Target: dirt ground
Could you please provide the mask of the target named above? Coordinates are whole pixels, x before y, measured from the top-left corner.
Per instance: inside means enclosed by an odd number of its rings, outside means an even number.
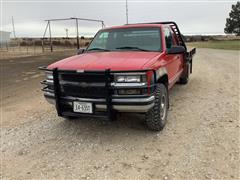
[[[1,94],[1,170],[0,179],[7,179],[166,179],[239,179],[239,150],[240,146],[239,137],[239,66],[240,55],[239,51],[205,49],[198,49],[194,61],[193,73],[188,86],[176,85],[170,92],[170,108],[167,125],[162,132],[152,132],[147,130],[142,115],[128,114],[123,115],[113,122],[107,122],[99,119],[85,118],[68,121],[57,116],[54,108],[45,101],[40,90],[41,86],[38,82],[45,76],[37,70],[38,66],[48,64],[71,54],[71,52],[65,53],[55,53],[51,56],[47,55],[43,56],[29,57],[4,60],[0,60]]]

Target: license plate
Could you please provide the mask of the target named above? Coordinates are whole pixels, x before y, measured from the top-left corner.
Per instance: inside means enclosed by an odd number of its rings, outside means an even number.
[[[93,113],[92,108],[92,103],[82,102],[74,101],[73,104],[73,110],[74,112],[85,113]]]

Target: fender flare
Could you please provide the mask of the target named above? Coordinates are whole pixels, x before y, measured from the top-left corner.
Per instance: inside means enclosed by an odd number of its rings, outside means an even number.
[[[168,75],[168,73],[166,68],[164,67],[162,67],[160,68],[155,71],[156,73],[156,81],[157,83],[159,79],[165,75],[169,76]]]

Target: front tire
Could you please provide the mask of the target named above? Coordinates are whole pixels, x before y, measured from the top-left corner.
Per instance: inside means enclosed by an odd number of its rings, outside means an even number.
[[[150,130],[159,131],[163,129],[165,125],[167,120],[168,108],[169,100],[168,96],[168,92],[167,87],[163,84],[158,84],[155,91],[155,99],[154,106],[147,112],[145,116],[145,120],[147,125]]]

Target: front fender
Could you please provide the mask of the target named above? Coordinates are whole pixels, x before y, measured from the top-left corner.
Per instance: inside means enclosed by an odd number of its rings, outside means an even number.
[[[160,67],[160,68],[156,70],[156,79],[157,81],[162,77],[165,75],[168,75],[167,70],[165,67]]]

